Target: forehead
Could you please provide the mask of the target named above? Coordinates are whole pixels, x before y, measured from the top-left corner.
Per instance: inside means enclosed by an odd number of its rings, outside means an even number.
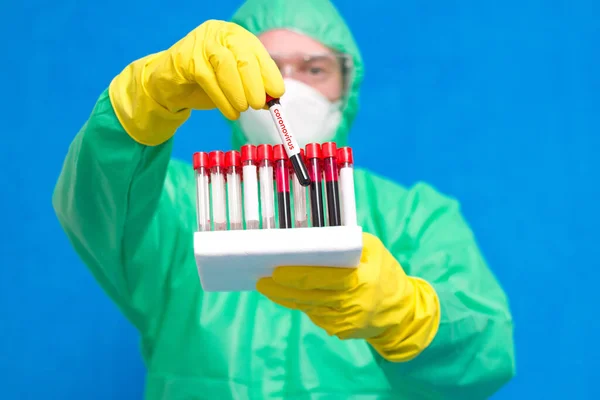
[[[317,41],[307,36],[298,33],[283,29],[277,29],[262,33],[258,37],[269,53],[317,53],[321,54],[326,53],[332,53],[331,50]]]

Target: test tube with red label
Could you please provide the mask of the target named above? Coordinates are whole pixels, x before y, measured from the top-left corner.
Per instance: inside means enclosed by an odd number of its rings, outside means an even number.
[[[352,149],[349,147],[341,147],[337,153],[337,160],[339,168],[339,177],[341,197],[342,213],[342,221],[345,226],[357,226],[357,215],[355,195],[354,178],[353,155]]]
[[[311,215],[311,221],[312,227],[321,227],[325,226],[325,220],[323,206],[322,175],[321,156],[321,146],[317,143],[311,143],[306,146],[306,159],[308,164],[308,168],[311,181],[309,188]]]
[[[322,145],[323,168],[324,170],[326,190],[328,217],[328,226],[341,226],[341,217],[339,191],[338,180],[337,151],[337,145],[333,142],[327,142]]]
[[[211,231],[210,216],[209,187],[209,157],[207,153],[203,152],[197,152],[193,154],[193,167],[195,171],[196,179],[196,195],[197,217],[198,231]]]
[[[214,230],[219,231],[227,229],[226,205],[225,173],[224,169],[225,163],[225,154],[221,151],[214,151],[209,154],[211,196],[212,202],[212,210],[214,225]]]
[[[274,164],[278,199],[279,221],[279,227],[283,229],[292,228],[292,222],[290,196],[290,176],[289,161],[283,145],[276,145],[273,150],[274,154]]]
[[[233,150],[227,152],[225,156],[226,180],[227,184],[227,201],[229,220],[229,228],[232,230],[241,230],[243,227],[242,216],[241,175],[241,157],[238,151]]]
[[[257,159],[259,167],[259,174],[260,196],[262,220],[262,229],[271,229],[275,228],[274,203],[274,196],[273,179],[274,175],[273,170],[273,149],[271,145],[265,144],[257,146]]]
[[[246,229],[258,229],[260,225],[259,218],[258,170],[257,167],[257,147],[249,144],[242,146],[241,151],[242,168],[243,190],[244,197],[243,201],[244,205],[244,212],[246,225]]]
[[[307,215],[306,192],[306,187],[302,186],[294,173],[293,172],[291,177],[292,181],[292,186],[294,202],[294,211],[295,227],[308,227]],[[301,156],[305,161],[305,154],[303,149],[301,149]]]
[[[302,186],[308,186],[310,183],[310,179],[308,171],[304,161],[301,156],[300,151],[301,149],[297,142],[294,134],[285,115],[278,98],[273,98],[267,95],[266,98],[266,102],[284,147],[286,153],[292,165],[294,172],[298,178],[299,182]]]

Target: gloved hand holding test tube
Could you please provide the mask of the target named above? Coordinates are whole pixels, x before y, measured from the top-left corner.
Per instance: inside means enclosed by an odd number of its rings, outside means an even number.
[[[241,390],[250,393],[278,393],[280,398],[308,397],[323,388],[333,398],[392,397],[489,398],[514,375],[513,323],[505,294],[494,278],[456,201],[422,182],[407,189],[366,170],[356,171],[358,222],[356,226],[323,226],[287,229],[227,230],[239,223],[237,201],[230,201],[237,214],[228,211],[224,151],[209,156],[210,191],[206,192],[204,175],[171,158],[172,139],[194,111],[218,109],[233,125],[235,150],[245,143],[283,143],[301,185],[310,185],[295,137],[301,145],[336,140],[345,144],[356,113],[363,72],[362,58],[350,31],[330,1],[246,1],[230,21],[208,20],[166,49],[129,62],[101,94],[88,119],[73,139],[52,197],[53,208],[73,247],[107,293],[145,337],[144,348],[155,354],[147,374],[147,398],[179,397],[232,398]],[[314,178],[333,183],[337,172],[343,211],[346,207],[344,177],[348,167],[331,170],[335,155],[311,159],[328,167]],[[273,157],[266,157],[263,178],[267,221],[273,221]],[[200,204],[197,222],[192,202],[202,203],[211,194],[210,231],[206,231],[206,209]],[[323,195],[322,215],[336,202]],[[195,260],[202,288],[190,275]],[[256,295],[217,293],[257,291]],[[189,233],[195,227],[191,254]],[[199,359],[211,368],[197,368]],[[267,108],[266,93],[274,98]],[[342,223],[352,220],[343,214]]]

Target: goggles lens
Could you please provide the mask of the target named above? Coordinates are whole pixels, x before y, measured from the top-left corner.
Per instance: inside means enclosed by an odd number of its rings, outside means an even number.
[[[350,56],[345,54],[326,53],[318,54],[307,54],[295,53],[291,54],[275,53],[271,53],[271,56],[279,68],[284,78],[292,78],[310,85],[317,85],[332,79],[344,79],[344,87],[346,90],[351,79],[352,71],[352,60]]]

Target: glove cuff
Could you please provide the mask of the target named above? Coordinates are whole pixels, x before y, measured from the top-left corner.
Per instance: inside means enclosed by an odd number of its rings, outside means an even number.
[[[175,132],[191,115],[190,109],[173,112],[159,104],[149,93],[145,85],[147,71],[152,62],[163,53],[157,53],[135,61],[128,66],[118,75],[112,81],[109,87],[109,96],[114,110],[119,121],[127,133],[138,143],[149,146],[157,146],[169,140]]]
[[[399,307],[410,308],[411,312],[407,313],[403,319],[380,335],[367,340],[381,356],[390,362],[405,362],[415,358],[430,345],[437,333],[440,321],[440,305],[438,296],[433,287],[426,281],[420,278],[408,277],[410,283],[407,288],[412,286],[412,290],[407,290],[406,297],[402,296],[402,303]]]

